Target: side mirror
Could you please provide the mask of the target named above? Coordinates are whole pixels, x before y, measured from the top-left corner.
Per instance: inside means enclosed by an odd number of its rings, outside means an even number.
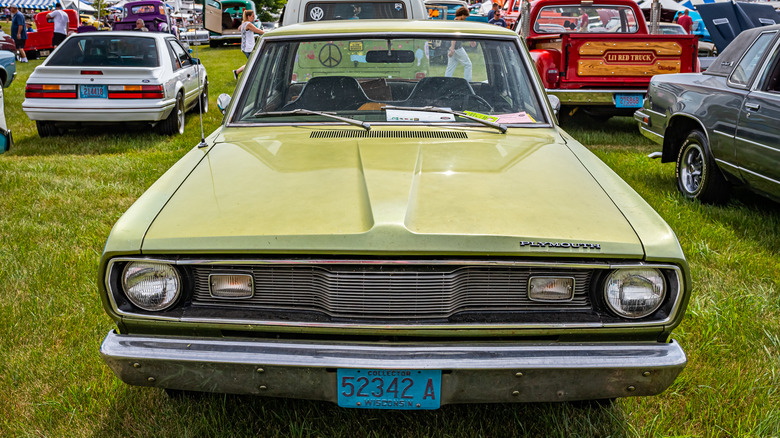
[[[548,99],[553,110],[554,114],[557,118],[561,107],[561,103],[559,98],[558,97],[554,95],[548,94]]]
[[[223,93],[218,96],[217,101],[217,105],[221,112],[224,114],[231,101],[231,96],[227,94]]]

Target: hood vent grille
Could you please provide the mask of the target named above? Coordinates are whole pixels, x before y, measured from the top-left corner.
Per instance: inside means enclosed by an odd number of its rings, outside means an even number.
[[[424,139],[428,138],[449,139],[468,139],[466,132],[456,131],[389,131],[341,130],[328,130],[326,131],[316,131],[311,133],[310,138],[419,138]]]

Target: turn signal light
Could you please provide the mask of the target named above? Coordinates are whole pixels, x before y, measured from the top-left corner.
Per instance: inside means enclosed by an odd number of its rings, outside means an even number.
[[[164,91],[162,85],[108,85],[108,97],[118,99],[160,99],[164,98]]]
[[[44,84],[31,84],[27,83],[25,89],[25,98],[77,98],[76,89],[76,85],[66,85]]]
[[[210,296],[217,298],[251,298],[254,292],[252,275],[246,274],[210,274],[209,279]]]
[[[528,288],[528,296],[532,301],[553,302],[572,301],[574,294],[574,285],[575,281],[573,277],[556,277],[540,276],[530,278]]]

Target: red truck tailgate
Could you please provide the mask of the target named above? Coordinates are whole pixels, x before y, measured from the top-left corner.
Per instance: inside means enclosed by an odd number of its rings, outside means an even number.
[[[619,81],[620,87],[637,87],[646,88],[652,76],[659,74],[694,72],[697,68],[697,37],[693,35],[650,35],[612,34],[572,33],[562,35],[563,60],[565,74],[561,77],[560,88],[571,88],[614,87]]]

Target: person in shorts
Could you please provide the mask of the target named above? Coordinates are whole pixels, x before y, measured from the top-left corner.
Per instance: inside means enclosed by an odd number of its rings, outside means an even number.
[[[255,19],[255,14],[253,10],[247,9],[243,11],[243,19],[242,23],[238,28],[241,35],[241,50],[245,55],[248,60],[255,45],[255,34],[262,35],[264,30],[257,28],[253,23]],[[245,64],[235,70],[231,70],[236,80],[237,80],[239,75],[241,74],[246,66]]]
[[[28,62],[24,48],[25,48],[27,38],[27,34],[24,15],[19,11],[16,5],[10,5],[9,8],[12,19],[11,30],[11,36],[14,42],[16,49],[18,52],[19,62],[24,63]]]
[[[52,40],[52,46],[55,48],[64,41],[67,35],[69,20],[68,16],[62,9],[62,5],[58,2],[55,6],[55,10],[49,13],[46,21],[54,23],[54,30]]]

